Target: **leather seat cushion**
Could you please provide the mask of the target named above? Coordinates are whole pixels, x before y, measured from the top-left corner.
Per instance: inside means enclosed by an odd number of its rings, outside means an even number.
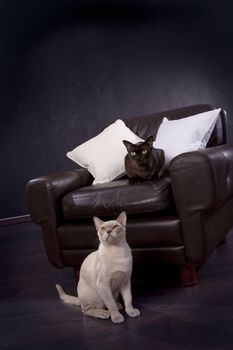
[[[67,220],[73,220],[81,218],[87,218],[95,216],[110,216],[119,214],[121,211],[125,210],[129,214],[137,214],[145,212],[160,212],[173,207],[173,199],[170,181],[170,177],[162,177],[164,178],[133,184],[129,184],[128,179],[123,179],[106,183],[83,187],[73,191],[64,196],[62,202],[64,218]]]
[[[140,221],[136,218],[131,218],[127,224],[127,241],[132,249],[152,249],[160,247],[173,247],[184,246],[180,221],[177,216],[165,215],[163,216],[159,216],[154,219],[154,217],[149,217],[141,218]],[[57,228],[58,236],[60,244],[62,250],[69,250],[96,249],[99,242],[92,218],[87,221],[83,221],[79,224],[70,222]]]

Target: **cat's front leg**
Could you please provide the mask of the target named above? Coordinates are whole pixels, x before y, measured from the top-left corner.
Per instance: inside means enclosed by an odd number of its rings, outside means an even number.
[[[115,323],[122,323],[124,320],[124,316],[119,312],[118,307],[113,297],[110,285],[110,281],[107,281],[99,278],[97,281],[97,286],[98,292],[100,296],[105,304],[110,314],[111,320]]]
[[[129,317],[136,317],[140,315],[140,311],[136,308],[133,307],[132,302],[131,284],[130,277],[129,279],[125,281],[125,283],[121,285],[120,291],[124,301],[125,306],[125,310]]]
[[[130,177],[129,180],[129,184],[131,184],[131,185],[140,183],[142,181],[139,177],[133,176],[135,177]]]

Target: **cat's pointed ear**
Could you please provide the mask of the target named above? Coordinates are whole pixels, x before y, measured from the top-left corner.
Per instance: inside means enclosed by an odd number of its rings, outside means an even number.
[[[149,144],[150,147],[154,146],[153,145],[154,137],[153,136],[149,136],[145,141],[148,145]]]
[[[122,211],[118,217],[117,217],[116,221],[118,221],[121,225],[126,226],[127,218],[126,212],[124,210],[123,213]]]
[[[132,148],[132,146],[134,146],[132,143],[126,140],[123,140],[123,142],[125,146],[126,147],[128,152],[130,152]]]
[[[97,231],[98,233],[98,231],[103,223],[105,223],[103,221],[96,217],[93,217],[93,220]]]

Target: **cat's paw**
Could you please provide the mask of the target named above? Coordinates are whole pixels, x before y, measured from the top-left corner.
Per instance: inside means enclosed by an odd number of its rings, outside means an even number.
[[[139,182],[138,179],[134,178],[129,178],[129,184],[133,185],[138,183]]]
[[[124,316],[118,312],[119,313],[115,313],[111,315],[112,322],[115,323],[122,323],[124,320]]]
[[[138,317],[140,315],[140,311],[138,309],[134,308],[130,309],[127,309],[126,312],[128,315],[128,316],[133,317]]]

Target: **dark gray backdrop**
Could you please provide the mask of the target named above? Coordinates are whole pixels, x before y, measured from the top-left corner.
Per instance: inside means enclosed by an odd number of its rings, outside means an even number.
[[[233,107],[232,89],[233,83],[232,69],[233,59],[232,28],[232,1],[198,0],[161,0],[125,1],[23,0],[0,0],[0,78],[1,152],[1,193],[0,218],[28,214],[25,195],[25,184],[29,179],[51,172],[74,168],[75,164],[66,157],[66,152],[96,134],[103,127],[119,117],[138,115],[198,103],[208,103],[223,107],[228,111],[232,139],[233,121],[232,117]]]

